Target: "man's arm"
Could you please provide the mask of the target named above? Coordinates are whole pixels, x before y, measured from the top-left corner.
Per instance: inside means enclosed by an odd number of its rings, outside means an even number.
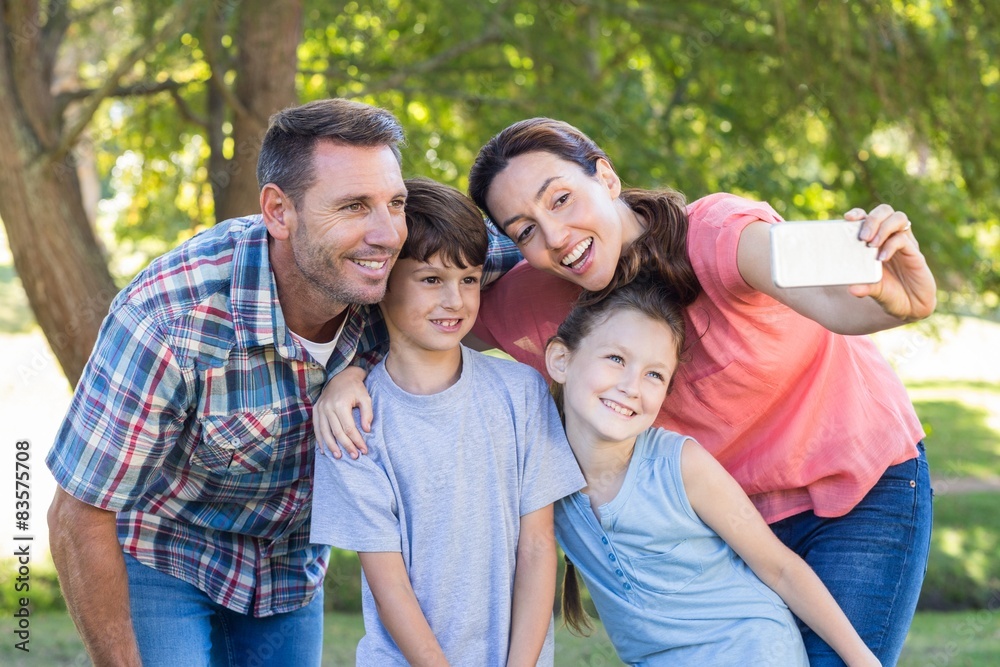
[[[523,259],[522,255],[516,244],[505,234],[497,228],[493,222],[487,218],[484,222],[489,233],[488,237],[489,241],[487,255],[483,268],[481,283],[484,289],[501,277]]]
[[[185,425],[188,392],[182,372],[169,346],[143,310],[125,303],[114,306],[105,321],[61,428],[45,461],[60,486],[49,509],[50,548],[71,615],[95,665],[140,665],[140,660],[130,614],[126,568],[116,529],[116,512],[126,509],[144,493],[150,480],[155,478]]]
[[[51,554],[59,575],[60,585],[70,613],[94,665],[141,666],[141,661],[131,621],[127,578],[122,549],[117,538],[116,513],[89,506],[58,488],[48,512]]]
[[[557,561],[553,522],[553,509],[551,504],[520,517],[520,532],[518,541],[512,605],[511,634],[507,663],[508,667],[523,665],[532,666],[536,664],[542,650],[552,615],[555,591]]]
[[[415,666],[447,666],[448,662],[416,599],[400,552],[358,552],[362,567],[374,598],[380,619],[409,663]]]

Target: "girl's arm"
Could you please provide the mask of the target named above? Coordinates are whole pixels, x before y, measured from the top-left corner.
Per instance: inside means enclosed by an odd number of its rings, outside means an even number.
[[[448,662],[415,597],[401,553],[395,552],[358,552],[362,567],[375,601],[379,618],[409,663],[416,666],[447,666]]]
[[[508,667],[523,665],[532,666],[536,664],[540,655],[551,620],[555,591],[557,561],[553,522],[553,508],[551,504],[543,508],[522,516],[520,520],[520,529],[516,557],[510,641],[507,663]]]
[[[776,537],[737,482],[701,445],[690,439],[685,441],[681,459],[682,475],[686,492],[692,507],[701,519],[721,536],[743,559],[759,578],[779,595],[793,612],[831,646],[849,666],[880,665],[879,660],[863,642],[838,604],[812,569]]]
[[[909,225],[906,215],[882,204],[866,215],[860,208],[849,211],[843,218],[850,220],[865,220],[861,234],[871,245],[880,248],[879,258],[883,260],[883,279],[878,283],[867,285],[822,287],[778,288],[771,278],[770,225],[764,222],[751,223],[742,232],[738,243],[737,264],[741,275],[748,285],[766,294],[836,333],[850,335],[867,334],[925,318],[933,312],[936,305],[936,283]]]

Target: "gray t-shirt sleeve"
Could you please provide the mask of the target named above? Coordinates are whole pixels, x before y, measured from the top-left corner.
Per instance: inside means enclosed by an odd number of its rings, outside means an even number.
[[[522,516],[542,508],[584,487],[585,481],[566,438],[564,429],[554,402],[542,377],[533,371],[534,381],[526,395],[528,403],[525,412],[528,416],[522,431],[523,442],[518,444],[522,450],[519,454],[522,463],[520,512]]]
[[[315,458],[311,523],[311,543],[327,544],[343,549],[365,552],[401,552],[401,542],[398,510],[394,492],[386,471],[380,464],[381,458],[373,452],[353,460],[345,456],[338,460],[317,450]]]

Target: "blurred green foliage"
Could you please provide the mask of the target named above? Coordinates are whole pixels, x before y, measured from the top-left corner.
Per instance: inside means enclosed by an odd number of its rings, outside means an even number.
[[[34,558],[27,564],[20,563],[16,558],[4,557],[0,562],[0,607],[12,614],[21,607],[20,602],[23,598],[29,601],[29,609],[31,614],[44,611],[57,611],[66,609],[65,603],[62,597],[55,568],[47,554],[43,559]]]
[[[537,114],[558,117],[579,126],[607,150],[628,185],[673,186],[693,199],[721,189],[767,200],[787,219],[835,217],[852,206],[870,208],[883,201],[907,212],[952,308],[996,312],[1000,290],[1000,112],[1000,30],[996,0],[827,3],[775,0],[658,3],[651,0],[492,0],[472,5],[456,0],[389,0],[357,1],[274,0],[274,12],[303,2],[304,15],[297,86],[302,100],[341,95],[384,106],[396,113],[410,133],[404,171],[430,176],[462,188],[479,145],[511,122]],[[239,0],[215,0],[192,14],[190,27],[176,43],[162,44],[132,73],[135,81],[175,83],[167,91],[109,99],[89,130],[105,198],[103,217],[122,253],[156,254],[214,221],[208,143],[200,115],[210,85],[208,60],[232,64],[226,79],[235,76],[239,56],[232,46]],[[77,16],[63,48],[75,52],[79,84],[95,86],[131,40],[141,35],[171,3],[122,1],[111,11],[100,0],[71,0]],[[204,30],[209,19],[222,25],[221,33]],[[143,262],[134,260],[118,273],[134,271]]]

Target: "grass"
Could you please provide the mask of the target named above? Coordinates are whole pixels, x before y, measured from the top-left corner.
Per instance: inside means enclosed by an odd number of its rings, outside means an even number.
[[[925,440],[931,472],[935,479],[934,524],[930,558],[919,604],[921,610],[943,610],[964,609],[997,610],[1000,605],[1000,494],[986,492],[951,495],[959,478],[1000,479],[1000,387],[993,383],[974,381],[910,381],[907,386],[927,435]],[[966,664],[943,662],[939,664]]]
[[[1000,609],[1000,542],[1000,512],[997,511],[1000,498],[996,493],[973,493],[969,494],[939,496],[935,498],[931,554],[920,600],[920,609]]]
[[[994,609],[1000,607],[1000,512],[1000,494],[985,492],[952,495],[958,478],[1000,479],[1000,387],[992,383],[973,381],[910,381],[907,386],[927,435],[925,440],[931,472],[935,480],[934,523],[930,561],[919,604],[921,610]]]
[[[1000,649],[1000,600],[994,609],[971,612],[921,612],[916,616],[899,663],[900,667],[996,667]],[[9,667],[28,667],[36,665],[81,667],[89,664],[69,617],[63,613],[50,612],[31,616],[30,654],[15,650],[9,638],[0,648],[0,663]],[[602,630],[599,626],[594,636],[587,638],[572,637],[564,628],[557,629],[555,667],[610,667],[621,665]],[[354,665],[354,648],[363,631],[360,614],[328,613],[325,621],[323,666]]]
[[[991,610],[958,613],[928,612],[918,613],[911,628],[899,665],[901,667],[994,667],[1000,662],[1000,600]]]
[[[4,632],[5,641],[0,646],[0,664],[10,667],[25,667],[43,665],[54,667],[85,666],[91,663],[83,648],[72,621],[66,612],[46,612],[31,615],[30,620],[30,639],[27,653],[14,648],[15,642],[22,641],[8,631]]]
[[[931,472],[935,478],[947,480],[955,477],[1000,478],[1000,386],[991,383],[971,381],[925,381],[908,383],[907,388],[927,435],[925,440]]]

